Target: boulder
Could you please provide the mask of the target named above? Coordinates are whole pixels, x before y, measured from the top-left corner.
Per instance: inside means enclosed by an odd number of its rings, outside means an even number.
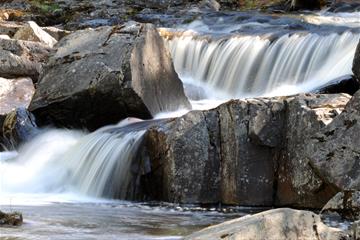
[[[309,211],[302,211],[285,208],[266,211],[251,216],[247,216],[225,222],[221,224],[209,227],[185,237],[185,240],[230,240],[253,239],[282,240],[314,239],[341,240],[350,239],[347,233],[339,229],[328,227],[322,222],[319,216]]]
[[[305,151],[305,155],[311,166],[324,180],[339,190],[343,191],[348,190],[360,190],[360,140],[359,136],[360,128],[360,91],[358,91],[352,98],[346,106],[345,110],[329,124],[329,125],[322,129],[309,140]]]
[[[47,60],[50,50],[50,48],[44,44],[40,43],[18,40],[0,38],[0,60],[2,64],[0,66],[0,77],[7,78],[27,77],[31,77],[34,82],[36,82],[42,68],[42,64]]]
[[[360,40],[356,50],[353,62],[353,65],[352,70],[356,79],[360,82]]]
[[[164,201],[186,203],[214,203],[219,202],[220,194],[220,156],[219,148],[220,144],[219,137],[218,114],[216,111],[193,111],[182,117],[170,120],[157,126],[152,127],[147,134],[146,139],[146,151],[148,155],[148,172],[143,178],[145,193],[147,199],[163,200]]]
[[[300,207],[317,208],[321,208],[332,196],[336,194],[337,190],[323,180],[323,176],[313,169],[305,155],[306,149],[313,135],[330,124],[333,119],[340,114],[351,97],[347,94],[329,95],[319,95],[307,94],[300,97],[286,99],[287,105],[286,123],[284,127],[286,130],[283,142],[283,149],[280,150],[279,156],[277,173],[278,177],[276,199],[277,205],[287,205]]]
[[[70,127],[86,127],[90,129],[94,129],[104,125],[116,122],[128,116],[133,116],[141,118],[150,118],[159,112],[172,111],[182,108],[191,108],[190,104],[185,95],[182,84],[175,71],[169,53],[165,47],[162,39],[152,24],[140,24],[132,22],[125,25],[78,31],[62,39],[58,44],[57,52],[50,58],[37,87],[30,109],[43,124],[52,122],[58,125]]]
[[[31,139],[40,132],[37,127],[34,116],[24,108],[19,108],[6,115],[5,119],[3,120],[2,127],[0,130],[1,134],[2,134],[3,144],[7,149],[15,149],[21,144]]]
[[[274,202],[274,188],[276,180],[275,172],[276,166],[276,154],[275,147],[281,144],[283,131],[285,108],[284,101],[280,98],[275,98],[271,99],[249,99],[246,101],[232,101],[224,105],[219,106],[220,144],[221,168],[221,181],[220,185],[221,191],[221,202],[228,204],[238,204],[252,206],[271,206]]]
[[[15,34],[13,38],[15,39],[31,41],[40,42],[49,46],[49,47],[53,47],[57,42],[58,41],[41,28],[34,22],[33,21],[29,21],[26,25],[19,29]]]
[[[360,220],[360,192],[358,191],[347,191],[343,192],[339,192],[322,208],[321,212],[322,216],[324,214],[328,215],[331,214],[335,214],[339,216],[343,219],[346,219],[351,221],[355,221]]]
[[[239,100],[233,100],[223,104],[214,109],[205,111],[193,111],[179,118],[169,120],[151,128],[146,137],[146,145],[148,157],[146,165],[148,170],[143,176],[146,192],[146,198],[174,202],[187,203],[218,203],[254,206],[288,206],[320,208],[336,193],[335,189],[321,178],[305,160],[304,149],[314,132],[324,127],[343,109],[350,96],[345,94],[331,95],[322,95],[309,94],[300,96]]]
[[[27,108],[29,105],[35,91],[31,78],[26,78],[6,79],[0,77],[0,115],[5,115],[7,114],[16,108],[21,107]]]

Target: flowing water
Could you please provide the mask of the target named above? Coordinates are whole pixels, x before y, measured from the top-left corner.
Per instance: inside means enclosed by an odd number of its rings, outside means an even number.
[[[116,199],[133,199],[135,166],[146,129],[158,120],[146,121],[128,119],[116,125],[102,128],[92,133],[69,130],[45,130],[36,137],[16,151],[0,153],[0,209],[7,211],[17,210],[24,213],[25,224],[19,228],[0,228],[0,239],[177,239],[203,227],[260,210],[239,208],[235,210],[223,209],[205,209],[194,206],[188,207],[159,203],[141,203],[121,201]],[[346,78],[351,74],[351,65],[357,43],[360,37],[360,29],[357,12],[349,14],[321,12],[298,16],[263,15],[256,13],[219,13],[206,15],[190,24],[180,26],[176,29],[160,29],[171,52],[176,69],[184,83],[186,93],[192,101],[194,109],[204,109],[215,106],[227,99],[260,96],[287,95],[295,93],[313,91],[322,86],[339,79]],[[188,110],[180,110],[175,113],[158,114],[157,119],[184,114]]]
[[[197,20],[190,24],[176,30],[160,30],[166,41],[172,55],[175,67],[181,78],[187,85],[194,86],[203,90],[202,94],[196,98],[224,99],[268,96],[289,95],[304,92],[310,92],[335,81],[348,78],[352,73],[351,69],[356,47],[360,38],[360,26],[359,13],[345,14],[325,14],[319,15],[307,15],[296,18],[272,16],[257,16],[230,14],[217,18],[210,16],[201,20]]]

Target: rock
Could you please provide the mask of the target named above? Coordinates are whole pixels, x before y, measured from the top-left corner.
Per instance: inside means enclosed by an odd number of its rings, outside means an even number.
[[[275,155],[273,148],[279,144],[282,138],[282,132],[284,117],[284,102],[278,98],[271,99],[249,99],[246,101],[233,101],[219,107],[219,113],[221,157],[221,202],[228,204],[237,204],[251,206],[271,206],[274,202],[274,191],[276,162]]]
[[[342,191],[349,190],[360,190],[360,140],[358,136],[360,129],[360,90],[351,98],[344,111],[329,124],[329,125],[322,129],[309,140],[305,155],[314,170],[327,182],[331,184],[336,188]]]
[[[356,79],[360,82],[360,42],[359,40],[359,44],[358,44],[354,58],[352,70]]]
[[[146,191],[146,198],[172,202],[191,203],[214,203],[219,202],[220,194],[220,176],[219,127],[217,124],[218,116],[216,111],[195,111],[189,113],[182,117],[174,119],[151,129],[146,136],[148,159],[149,170],[144,181],[144,188]]]
[[[2,125],[2,139],[4,140],[4,144],[7,149],[14,149],[20,145],[20,144],[29,140],[39,133],[39,131],[35,122],[35,117],[29,112],[24,108],[19,108],[6,115]]]
[[[12,39],[7,35],[0,35],[0,39]]]
[[[31,78],[24,78],[10,79],[0,78],[0,115],[5,115],[10,112],[16,108],[21,107],[27,108],[29,105],[35,91]]]
[[[185,237],[185,240],[230,240],[253,239],[284,240],[313,239],[341,240],[350,239],[347,233],[344,232],[339,229],[329,227],[322,223],[320,217],[312,212],[306,211],[294,210],[285,208],[266,211],[251,216],[247,216],[225,222],[221,224],[209,227]]]
[[[199,3],[199,7],[202,8],[211,10],[215,11],[219,11],[221,6],[216,0],[203,0]]]
[[[86,127],[93,129],[108,124],[116,122],[128,116],[143,118],[150,118],[159,112],[172,111],[182,108],[191,108],[185,95],[182,84],[175,71],[169,53],[164,46],[163,41],[152,24],[146,24],[130,23],[122,26],[106,27],[78,31],[64,38],[59,42],[57,51],[50,59],[38,84],[30,109],[42,123],[53,122],[58,125],[72,127]]]
[[[5,22],[0,22],[0,34],[4,35],[8,35],[9,37],[13,37],[18,30],[24,26],[23,24],[17,22],[13,22],[5,21],[7,22],[3,21]]]
[[[148,158],[146,166],[150,166],[143,177],[146,191],[146,198],[172,202],[189,203],[219,203],[252,206],[288,206],[320,208],[336,193],[336,189],[322,180],[305,159],[304,152],[307,142],[316,131],[328,124],[344,107],[350,96],[345,94],[331,95],[322,95],[309,94],[290,97],[266,98],[229,101],[212,110],[191,112],[183,116],[158,125],[151,128],[146,138]]]
[[[21,226],[23,222],[23,217],[21,213],[17,212],[9,213],[5,213],[1,211],[0,212],[0,226],[8,225],[9,226]]]
[[[335,195],[321,210],[321,214],[331,214],[335,213],[342,217],[340,218],[346,219],[352,221],[360,220],[360,192],[358,191],[348,191],[344,192],[340,192]]]
[[[50,47],[53,47],[57,42],[57,40],[50,35],[45,31],[40,28],[35,22],[31,21],[29,21],[26,25],[18,30],[14,36],[14,39],[32,41],[44,43]]]
[[[359,81],[356,80],[355,77],[350,77],[347,79],[345,79],[331,83],[328,85],[318,90],[317,92],[323,94],[346,93],[352,95],[353,95],[360,89],[360,85]]]
[[[291,98],[287,100],[287,117],[284,129],[286,129],[285,138],[283,141],[283,148],[280,152],[278,164],[279,168],[277,171],[278,176],[276,200],[276,205],[315,208],[322,208],[330,198],[338,191],[326,182],[323,178],[321,174],[314,170],[306,157],[305,150],[314,134],[318,132],[331,122],[342,111],[349,100],[350,96],[346,94],[330,95],[321,95],[307,94],[296,98]]]
[[[360,221],[356,221],[351,225],[351,231],[350,229],[351,236],[354,238],[352,239],[358,240],[360,237]]]
[[[0,39],[0,60],[2,64],[0,66],[0,77],[7,78],[31,77],[34,82],[36,82],[42,68],[42,64],[47,60],[50,48],[40,43],[25,41],[9,39]]]
[[[65,30],[54,27],[42,27],[42,31],[43,30],[53,37],[54,39],[58,41],[62,39],[64,37],[70,34],[72,32]]]
[[[322,6],[322,2],[324,2],[325,1],[317,0],[291,0],[291,9],[296,9],[294,10],[303,9],[311,9],[309,10],[316,9],[320,9]]]

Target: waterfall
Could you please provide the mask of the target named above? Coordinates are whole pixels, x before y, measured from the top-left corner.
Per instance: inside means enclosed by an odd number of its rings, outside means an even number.
[[[287,95],[314,90],[336,79],[351,75],[351,69],[356,47],[359,41],[360,34],[349,31],[341,33],[320,34],[314,33],[295,33],[283,35],[274,40],[264,36],[244,35],[235,35],[214,39],[188,34],[181,35],[177,34],[166,40],[168,46],[171,52],[176,70],[185,84],[189,84],[205,88],[209,98],[228,98],[235,97],[240,98],[247,97]]]
[[[137,123],[128,124],[130,120],[126,120],[117,125],[105,127],[87,135],[81,132],[72,130],[47,130],[20,148],[18,154],[6,152],[0,154],[0,194],[37,193],[58,193],[71,192],[96,197],[118,198],[123,199],[133,197],[129,191],[132,178],[131,166],[137,156],[148,122],[144,121]]]

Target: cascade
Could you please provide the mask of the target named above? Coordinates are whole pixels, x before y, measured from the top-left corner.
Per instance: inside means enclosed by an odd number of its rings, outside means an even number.
[[[336,79],[345,78],[352,73],[351,68],[355,50],[360,38],[360,34],[349,31],[341,33],[320,34],[316,33],[290,33],[282,35],[274,40],[262,36],[246,35],[233,35],[216,39],[188,34],[176,35],[166,41],[171,52],[176,70],[179,74],[184,83],[202,87],[206,89],[209,98],[227,98],[235,97],[239,98],[248,97],[286,95],[312,91]]]
[[[146,121],[130,124],[128,119],[114,126],[105,127],[87,135],[81,132],[72,130],[46,130],[33,140],[21,147],[18,154],[6,152],[0,155],[0,169],[1,175],[0,194],[23,193],[51,193],[72,192],[95,197],[124,198],[132,198],[132,193],[128,191],[132,174],[130,170],[132,162],[137,156],[138,150],[147,125]]]

